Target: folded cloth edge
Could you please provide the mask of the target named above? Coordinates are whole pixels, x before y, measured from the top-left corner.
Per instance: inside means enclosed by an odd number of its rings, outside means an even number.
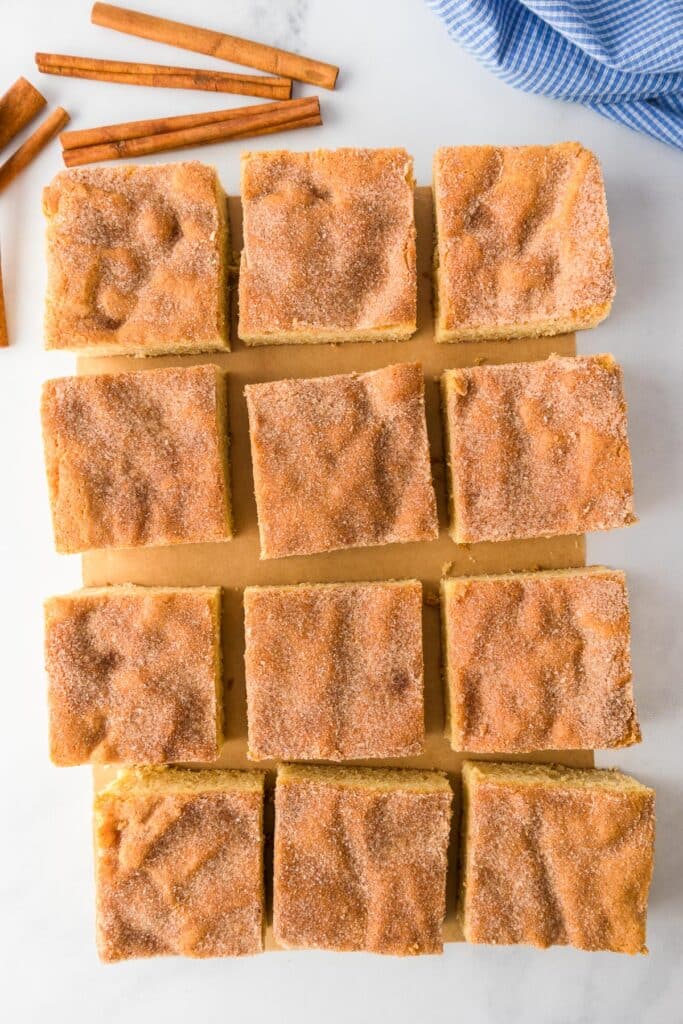
[[[443,21],[451,37],[476,57],[482,65],[508,83],[524,91],[579,102],[614,121],[683,150],[683,73],[676,71],[660,73],[636,73],[614,69],[599,62],[538,15],[533,7],[553,14],[573,8],[580,13],[586,10],[586,0],[424,0]],[[681,3],[681,16],[672,19],[671,62],[678,61],[678,51],[683,49],[683,7]],[[630,6],[650,9],[661,0],[630,0]],[[610,13],[610,0],[591,0],[591,12],[601,8]],[[611,25],[618,13],[612,4],[610,18],[605,14],[603,27]],[[657,39],[660,45],[664,34],[658,24]],[[663,7],[670,7],[666,0],[662,0]],[[608,37],[614,41],[614,29]]]

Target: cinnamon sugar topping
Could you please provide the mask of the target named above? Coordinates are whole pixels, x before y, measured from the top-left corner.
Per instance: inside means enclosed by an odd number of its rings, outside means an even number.
[[[401,582],[260,587],[248,587],[245,592],[246,675],[250,757],[257,758],[344,760],[354,758],[404,757],[419,754],[423,749],[424,728],[422,648],[422,587],[418,581]]]
[[[46,603],[46,665],[49,679],[50,743],[52,760],[59,765],[74,765],[89,761],[109,763],[156,763],[216,760],[221,730],[220,591],[216,588],[164,588],[110,587],[53,598]]]
[[[98,355],[129,354],[145,355],[166,352],[203,352],[227,349],[225,259],[228,241],[225,198],[214,168],[195,162],[160,165],[87,168],[61,172],[45,191],[43,204],[48,223],[48,286],[46,320],[47,348],[79,350]]]
[[[247,386],[246,391],[262,557],[271,558],[351,547],[434,539],[438,534],[435,497],[432,482],[425,416],[423,375],[419,364],[399,364],[375,371],[312,379],[284,380]]]
[[[45,454],[57,550],[69,552],[98,548],[225,540],[231,536],[227,467],[227,429],[225,419],[225,379],[215,366],[200,366],[62,378],[44,384],[42,407]]]
[[[279,341],[340,341],[408,337],[416,330],[416,269],[412,158],[402,149],[342,149],[334,151],[245,153],[242,159],[242,187],[244,242],[240,274],[240,337],[251,343],[275,343]]]
[[[551,357],[545,361],[450,370],[443,377],[448,463],[452,504],[452,537],[458,542],[465,542],[569,534],[620,527],[634,522],[633,487],[621,369],[609,355],[579,357]]]
[[[629,646],[629,611],[623,573],[597,568],[537,573],[518,573],[497,577],[479,577],[443,580],[442,611],[449,708],[449,735],[453,749],[480,752],[519,752],[548,749],[585,749],[619,747],[640,741],[640,734],[633,700]]]
[[[450,341],[560,333],[593,326],[608,314],[614,294],[613,263],[602,174],[596,157],[576,142],[549,146],[498,147],[488,146],[442,147],[434,158],[434,195],[437,232],[437,341]]]
[[[355,950],[397,955],[410,955],[441,952],[445,905],[446,859],[451,813],[451,790],[441,773],[393,770],[309,768],[289,766],[279,772],[277,781],[274,883],[274,931],[277,942],[286,947]]]
[[[210,957],[254,954],[262,951],[263,911],[263,776],[256,773],[141,768],[121,773],[118,779],[95,798],[98,950],[103,961],[163,955]]]
[[[645,931],[648,891],[652,873],[654,832],[654,792],[619,772],[534,765],[506,765],[466,762],[463,771],[465,792],[464,843],[460,906],[466,940],[473,943],[528,944],[543,948],[553,944],[570,945],[583,949],[635,953],[646,952]]]

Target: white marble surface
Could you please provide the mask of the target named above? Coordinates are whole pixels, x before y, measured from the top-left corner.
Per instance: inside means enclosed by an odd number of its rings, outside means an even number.
[[[635,959],[557,949],[548,952],[449,946],[443,957],[401,961],[356,955],[278,953],[242,962],[158,960],[103,968],[94,951],[89,770],[57,770],[47,763],[40,599],[79,583],[79,560],[52,552],[38,420],[40,379],[73,371],[72,358],[42,353],[41,322],[44,272],[40,189],[60,166],[56,144],[0,199],[0,226],[13,347],[0,355],[0,545],[2,650],[2,749],[4,772],[0,880],[0,1009],[7,1022],[152,1022],[249,1020],[251,1024],[442,1020],[484,1022],[672,1024],[682,1020],[683,832],[681,821],[681,532],[681,264],[683,159],[680,154],[616,126],[581,108],[515,93],[485,72],[449,41],[438,20],[417,0],[230,0],[147,0],[146,9],[295,49],[342,65],[338,92],[322,95],[326,127],[264,140],[263,146],[405,145],[415,155],[418,181],[428,182],[432,150],[441,143],[520,143],[580,139],[603,159],[620,291],[612,315],[604,325],[579,339],[581,352],[612,350],[625,366],[640,523],[634,529],[589,538],[589,558],[627,569],[633,599],[635,681],[644,735],[642,746],[599,763],[616,763],[657,788],[659,827],[649,926],[650,957]],[[212,61],[91,27],[88,0],[0,0],[0,88],[22,73],[38,83],[52,102],[66,105],[78,126],[232,105],[237,99],[38,77],[31,60],[34,49],[206,66]],[[191,154],[218,163],[226,188],[237,190],[239,144],[227,144]]]

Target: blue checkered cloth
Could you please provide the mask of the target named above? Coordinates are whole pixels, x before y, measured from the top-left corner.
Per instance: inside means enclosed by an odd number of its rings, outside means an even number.
[[[451,37],[473,54],[488,69],[513,86],[529,92],[582,103],[613,120],[683,150],[683,0],[425,0],[429,7],[443,20]]]

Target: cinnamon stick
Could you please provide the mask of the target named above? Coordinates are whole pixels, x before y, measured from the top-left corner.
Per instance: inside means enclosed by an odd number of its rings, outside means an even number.
[[[9,344],[9,340],[6,316],[4,297],[2,274],[2,270],[1,253],[0,255],[0,347],[7,347]]]
[[[105,3],[95,2],[90,19],[95,24],[125,33],[208,55],[267,72],[330,89],[335,87],[339,69],[332,65],[310,59],[273,47],[215,31],[200,28]]]
[[[259,106],[230,111],[230,119],[171,129],[167,126],[172,122],[188,121],[188,118],[159,119],[160,131],[154,131],[155,121],[141,122],[147,126],[143,135],[130,135],[132,123],[93,130],[97,132],[106,131],[112,140],[84,146],[65,148],[63,154],[65,166],[72,167],[97,162],[148,155],[161,152],[234,139],[258,136],[322,124],[317,96],[304,100],[262,105],[271,109],[259,111]],[[304,104],[293,111],[289,108],[291,103]],[[120,127],[124,137],[116,139],[116,130]],[[75,136],[83,133],[64,133]],[[200,115],[189,115],[194,118]]]
[[[62,133],[60,141],[64,150],[68,150],[146,137],[241,119],[246,115],[270,115],[287,113],[293,120],[300,117],[319,116],[319,103],[317,97],[305,97],[277,103],[267,103],[195,114],[143,120],[110,125],[89,129],[72,130]]]
[[[40,92],[36,89],[25,78],[20,77],[0,99],[0,150],[29,123],[45,105],[46,101]]]
[[[0,193],[4,190],[25,167],[34,160],[43,149],[61,130],[69,122],[69,115],[63,108],[58,107],[42,122],[37,129],[0,167]]]
[[[100,81],[106,81],[124,84],[201,90],[280,99],[288,99],[291,95],[292,81],[286,78],[257,75],[239,74],[161,65],[97,59],[85,57],[45,53],[36,53],[35,58],[38,69],[42,73]]]

